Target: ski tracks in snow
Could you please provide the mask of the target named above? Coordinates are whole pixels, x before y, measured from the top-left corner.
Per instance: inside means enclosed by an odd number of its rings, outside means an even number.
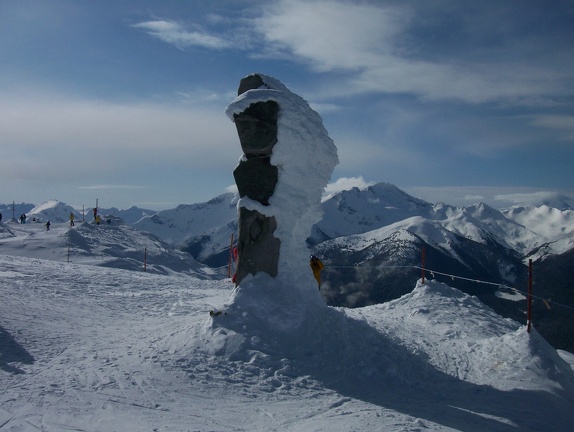
[[[0,255],[0,431],[114,431],[205,430],[220,431],[381,430],[398,432],[472,430],[521,431],[526,417],[532,430],[570,430],[570,403],[549,393],[551,381],[540,380],[540,364],[553,366],[556,360],[542,357],[518,364],[527,344],[517,332],[518,324],[500,319],[475,299],[437,283],[435,292],[419,285],[411,294],[386,304],[354,310],[328,310],[294,340],[288,335],[276,342],[263,334],[243,332],[248,343],[238,359],[204,349],[201,333],[210,328],[208,311],[223,304],[232,290],[227,281],[201,281],[189,276],[165,276]],[[544,406],[544,413],[524,412],[523,406]],[[536,377],[538,389],[520,380]],[[234,344],[221,325],[221,340]],[[511,367],[503,362],[518,362]]]
[[[175,378],[162,369],[154,342],[157,327],[167,326],[175,319],[197,309],[196,300],[207,310],[201,295],[195,295],[189,285],[194,279],[182,277],[180,286],[175,286],[173,276],[168,284],[165,277],[123,271],[21,258],[2,256],[0,289],[5,303],[0,324],[15,347],[22,351],[11,359],[21,373],[0,373],[0,387],[4,390],[0,398],[0,430],[110,430],[111,425],[123,424],[118,419],[130,417],[130,426],[148,430],[151,422],[163,417],[172,417],[165,424],[172,422],[185,424],[185,417],[195,414],[189,408],[179,407],[179,413],[170,412],[175,399],[164,389],[187,389],[185,376]],[[22,364],[25,352],[30,357],[29,365]],[[69,269],[75,274],[70,278]]]

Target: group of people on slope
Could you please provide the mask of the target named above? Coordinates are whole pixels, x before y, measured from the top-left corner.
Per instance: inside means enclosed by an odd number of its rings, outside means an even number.
[[[75,216],[73,212],[70,212],[69,220],[70,222],[70,227],[74,227],[75,225]],[[95,212],[94,220],[97,226],[98,225],[99,225],[101,221],[100,215],[96,213]],[[49,231],[51,223],[49,220],[45,226]]]
[[[75,225],[75,216],[73,212],[70,212],[69,220],[70,222],[70,227],[76,226]],[[22,224],[26,223],[27,218],[26,214],[22,214],[19,218],[19,222]],[[99,214],[95,213],[94,219],[96,224],[99,225],[101,221]],[[48,232],[50,230],[51,222],[49,219],[44,226]],[[2,220],[2,215],[0,212],[0,223]]]

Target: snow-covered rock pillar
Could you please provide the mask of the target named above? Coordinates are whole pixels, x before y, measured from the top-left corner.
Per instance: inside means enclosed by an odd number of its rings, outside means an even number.
[[[287,298],[299,304],[320,299],[309,265],[309,254],[306,244],[312,225],[321,219],[320,205],[322,193],[338,161],[337,150],[324,127],[321,118],[304,99],[293,93],[277,79],[261,74],[254,74],[242,79],[239,89],[239,96],[227,107],[226,114],[236,125],[244,153],[234,173],[241,198],[238,203],[239,217],[239,250],[236,294],[234,299],[265,290],[273,290],[281,298],[279,302],[286,306]]]
[[[277,137],[279,105],[273,100],[253,102],[240,113],[234,113],[233,117],[238,133],[242,149],[244,153],[233,173],[240,197],[255,201],[264,206],[268,206],[278,180],[278,168],[270,163],[273,148],[277,142]],[[250,209],[244,205],[240,205],[238,210],[239,214],[238,233],[238,260],[235,280],[236,286],[249,274],[255,275],[261,270],[274,277],[278,272],[278,265],[280,242],[274,235],[277,226],[275,217],[264,215],[256,209]],[[238,92],[239,97],[248,90],[255,90],[265,84],[259,75],[251,75],[241,80]]]

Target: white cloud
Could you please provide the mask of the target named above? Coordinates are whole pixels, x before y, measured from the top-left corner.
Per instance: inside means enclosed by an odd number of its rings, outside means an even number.
[[[267,42],[275,45],[277,49],[288,52],[311,63],[317,71],[346,70],[360,70],[367,66],[380,63],[379,56],[383,55],[391,49],[390,38],[402,28],[401,22],[405,19],[403,9],[385,9],[371,5],[334,1],[309,2],[301,1],[282,1],[269,8],[263,16],[255,20],[256,29],[265,36]],[[352,32],[344,31],[352,27]]]
[[[78,189],[88,189],[99,190],[120,189],[141,189],[145,188],[143,186],[125,185],[103,184],[98,184],[100,185],[80,186],[79,185]]]
[[[333,195],[344,190],[349,190],[355,187],[360,189],[364,189],[374,184],[375,183],[365,181],[365,179],[361,176],[356,177],[342,177],[338,178],[335,182],[330,183],[326,186],[323,199],[327,199],[328,197]]]
[[[236,184],[232,184],[225,188],[225,192],[228,193],[233,193],[237,195],[238,195],[238,188]]]
[[[232,46],[231,42],[221,37],[212,35],[199,31],[188,31],[181,25],[173,21],[165,20],[156,20],[143,22],[133,25],[134,28],[142,29],[152,36],[162,41],[173,45],[181,49],[193,46],[197,46],[212,49],[226,49]]]
[[[475,203],[481,202],[485,200],[486,197],[482,195],[472,194],[466,194],[463,199],[470,202]]]
[[[254,20],[255,30],[262,34],[267,44],[265,51],[290,55],[292,59],[307,63],[317,72],[345,72],[351,74],[347,86],[338,86],[337,94],[363,92],[409,93],[428,99],[443,100],[460,100],[472,103],[505,100],[519,101],[523,98],[537,97],[542,94],[560,94],[564,89],[551,65],[530,64],[523,60],[514,60],[482,46],[470,46],[467,51],[476,51],[483,54],[479,57],[446,56],[434,59],[426,52],[420,52],[417,40],[421,36],[410,33],[411,25],[415,18],[424,21],[426,17],[416,15],[429,8],[416,8],[408,3],[387,4],[337,0],[307,2],[300,0],[283,0],[268,7],[262,16]],[[469,21],[473,17],[463,16]]]
[[[139,170],[152,176],[156,170],[165,169],[207,170],[234,165],[241,151],[233,124],[225,116],[221,107],[211,107],[203,105],[167,106],[160,104],[121,104],[84,100],[61,99],[39,95],[32,99],[13,98],[4,94],[0,102],[0,144],[3,149],[3,154],[0,160],[0,170],[4,182],[9,177],[21,179],[38,178],[48,182],[57,178],[74,178],[91,184],[110,173],[132,173]]]
[[[574,116],[568,115],[549,115],[545,116],[540,116],[534,119],[533,122],[534,125],[558,131],[564,134],[563,138],[566,140],[574,140]]]
[[[543,191],[537,191],[517,193],[511,193],[495,195],[494,200],[510,203],[512,205],[532,205],[536,206],[545,205],[561,208],[561,202],[570,205],[574,204],[574,195],[555,191],[541,190]]]
[[[259,3],[248,12],[257,17],[249,19],[209,14],[204,22],[212,28],[210,32],[195,24],[183,24],[172,20],[160,19],[138,23],[132,26],[158,39],[182,49],[193,46],[219,50],[225,49],[250,50],[250,57],[288,59],[306,64],[313,70],[321,73],[336,72],[347,78],[345,85],[336,84],[336,94],[340,96],[374,92],[412,94],[431,100],[457,100],[475,104],[493,101],[504,101],[515,104],[523,104],[532,99],[564,94],[572,74],[560,72],[548,62],[539,62],[534,51],[524,52],[525,48],[514,34],[502,31],[496,37],[504,38],[502,47],[481,45],[481,39],[488,39],[488,24],[495,12],[489,12],[487,8],[479,8],[475,18],[468,8],[453,6],[452,17],[463,23],[468,32],[478,33],[469,36],[463,56],[456,40],[451,41],[453,52],[442,46],[438,50],[431,45],[425,49],[432,35],[420,34],[412,28],[421,24],[426,31],[432,31],[432,19],[442,23],[439,30],[445,32],[444,16],[437,7],[406,2],[377,2],[342,0],[307,1],[303,0],[279,0],[262,7]],[[559,59],[561,47],[555,47]],[[532,41],[542,46],[544,41]]]

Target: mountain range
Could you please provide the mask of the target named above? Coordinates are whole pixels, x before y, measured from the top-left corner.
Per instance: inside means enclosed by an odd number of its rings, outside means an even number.
[[[420,276],[424,264],[426,277],[450,283],[469,294],[474,295],[501,315],[521,321],[525,320],[528,262],[534,261],[534,321],[542,335],[556,347],[574,352],[574,345],[572,317],[574,300],[567,282],[573,279],[574,233],[574,210],[563,200],[559,201],[560,208],[541,206],[519,206],[499,210],[482,203],[459,208],[441,202],[433,204],[411,196],[392,184],[380,183],[364,189],[355,188],[331,195],[322,201],[323,218],[313,228],[307,240],[310,252],[319,256],[326,265],[323,275],[322,295],[329,305],[355,307],[390,301],[405,294],[413,279]],[[171,248],[191,254],[195,261],[211,268],[226,268],[230,257],[230,245],[237,232],[237,195],[228,192],[204,203],[187,205],[159,212],[133,207],[129,210],[99,209],[101,215],[123,219],[134,231],[151,233]],[[28,210],[28,215],[43,220],[67,221],[70,213],[78,210],[53,200]]]

